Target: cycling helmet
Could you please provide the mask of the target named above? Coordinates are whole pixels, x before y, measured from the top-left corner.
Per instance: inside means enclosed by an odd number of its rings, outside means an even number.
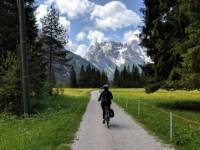
[[[109,88],[109,85],[108,84],[104,84],[103,87],[104,88]]]

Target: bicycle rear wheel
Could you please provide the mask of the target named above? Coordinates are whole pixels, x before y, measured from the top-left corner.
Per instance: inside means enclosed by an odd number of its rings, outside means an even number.
[[[109,122],[110,122],[109,112],[110,111],[106,110],[106,117],[105,118],[107,127],[109,128],[110,126]]]
[[[105,119],[107,127],[108,129],[110,126],[109,121],[110,123],[110,118],[109,109],[107,107],[105,110]]]
[[[107,121],[106,120],[107,124],[107,128],[110,128],[109,119],[109,117]]]

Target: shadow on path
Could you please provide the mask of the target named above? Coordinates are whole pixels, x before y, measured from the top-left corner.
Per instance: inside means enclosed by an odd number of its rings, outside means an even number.
[[[118,130],[123,129],[127,129],[127,126],[124,125],[114,124],[111,123],[110,126],[111,131],[112,129],[115,130],[115,129]]]

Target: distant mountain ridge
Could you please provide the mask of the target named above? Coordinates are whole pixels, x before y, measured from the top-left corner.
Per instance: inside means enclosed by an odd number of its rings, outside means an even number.
[[[53,46],[53,56],[52,65],[53,75],[56,82],[56,83],[64,85],[67,85],[69,81],[70,73],[72,65],[73,66],[78,78],[80,72],[82,64],[85,68],[89,65],[94,68],[95,68],[95,66],[84,58],[80,57],[82,56],[77,55],[70,51],[66,50],[66,48],[59,44],[55,43]],[[45,51],[45,58],[47,61],[48,63],[49,59],[49,56],[48,56],[50,49],[49,45],[47,44],[46,43],[45,38],[42,38],[42,42],[41,40],[43,50]],[[46,70],[48,70],[47,68]]]
[[[69,79],[70,75],[70,70],[72,65],[73,66],[77,75],[78,78],[81,68],[82,64],[85,68],[89,65],[93,67],[94,67],[94,65],[85,59],[80,56],[75,54],[71,52],[66,50],[67,52],[67,58],[68,58],[72,59],[67,63],[69,65],[65,66],[67,65],[60,65],[55,68],[59,68],[55,70],[56,80],[59,82],[65,82]]]
[[[133,64],[139,67],[141,65],[143,65],[149,62],[150,62],[150,60],[147,56],[145,52],[145,49],[140,46],[138,42],[139,41],[132,41],[132,42],[128,44],[126,43],[124,44],[120,42],[107,41],[105,42],[99,43],[95,43],[95,44],[89,47],[85,56],[83,57],[86,59],[90,62],[96,67],[101,70],[102,70],[106,71],[110,79],[112,78],[114,71],[116,67],[122,68],[124,66],[128,66],[128,64],[131,68]]]
[[[101,71],[105,71],[107,74],[110,80],[114,77],[113,76],[116,66],[121,69],[124,66],[129,66],[131,69],[133,64],[139,67],[149,62],[151,62],[150,58],[146,55],[145,49],[140,46],[138,42],[139,41],[133,41],[129,44],[125,43],[109,41],[106,41],[101,43],[96,43],[88,48],[86,55],[83,57],[72,52],[67,50],[64,48],[59,49],[59,51],[66,51],[67,53],[67,58],[71,58],[71,59],[67,64],[67,65],[58,64],[54,63],[56,81],[66,84],[69,78],[70,74],[70,66],[73,66],[78,76],[82,65],[85,67],[89,65],[96,68]]]

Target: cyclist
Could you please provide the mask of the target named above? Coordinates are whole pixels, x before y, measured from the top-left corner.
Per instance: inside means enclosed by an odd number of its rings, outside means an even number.
[[[113,100],[113,95],[112,94],[109,90],[109,87],[106,83],[103,87],[104,90],[103,91],[100,95],[98,99],[98,101],[101,101],[101,105],[103,112],[103,125],[105,122],[105,116],[104,118],[105,114],[105,109],[107,106],[110,110],[111,102],[112,98]]]

